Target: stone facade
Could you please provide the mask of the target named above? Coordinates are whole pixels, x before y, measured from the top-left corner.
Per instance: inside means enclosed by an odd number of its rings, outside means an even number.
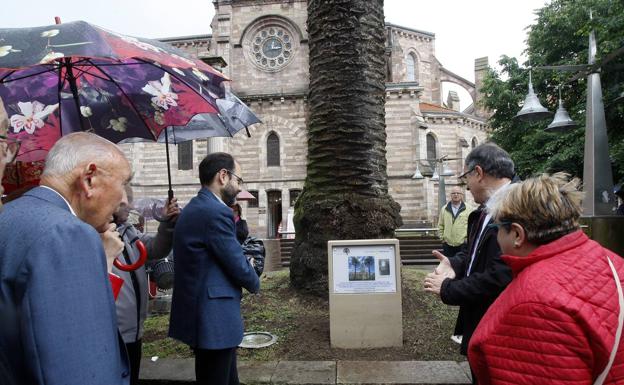
[[[221,69],[232,81],[229,87],[256,113],[263,123],[250,126],[250,139],[242,132],[231,138],[214,138],[193,143],[193,169],[178,170],[178,146],[170,146],[172,178],[176,195],[183,204],[194,196],[199,188],[197,167],[203,156],[212,151],[231,152],[241,164],[247,190],[258,194],[258,204],[243,203],[243,216],[247,219],[251,234],[263,237],[275,235],[280,220],[285,226],[292,198],[303,187],[306,171],[307,143],[308,42],[306,29],[307,1],[300,0],[214,0],[215,14],[211,24],[213,35],[162,39],[198,57],[222,57],[228,65]],[[435,155],[459,159],[448,162],[447,166],[456,173],[462,168],[462,162],[474,143],[486,141],[488,129],[483,119],[442,106],[441,79],[462,84],[474,93],[474,85],[443,68],[435,56],[435,37],[433,33],[387,24],[387,47],[386,52],[388,77],[386,99],[387,149],[389,192],[402,207],[401,214],[407,226],[421,226],[421,221],[434,222],[438,214],[438,183],[428,179],[412,179],[417,163],[426,169],[427,163],[419,160],[427,158],[427,137],[435,139]],[[136,197],[165,197],[167,188],[165,148],[162,144],[141,143],[124,146],[133,161],[135,176],[133,182]],[[279,139],[279,166],[268,166],[268,137]],[[275,54],[271,48],[284,54],[288,43],[289,57],[282,56],[282,63],[269,61]],[[271,39],[271,35],[279,39],[276,47],[275,43],[261,45],[262,39]],[[446,185],[457,184],[454,177],[447,177]],[[479,71],[487,69],[480,60]],[[265,57],[269,59],[263,67],[261,60]]]

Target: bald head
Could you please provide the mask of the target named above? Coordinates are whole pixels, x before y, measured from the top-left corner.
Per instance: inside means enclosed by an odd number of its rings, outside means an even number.
[[[120,148],[111,142],[94,134],[81,132],[71,134],[61,138],[53,147],[48,154],[45,167],[41,179],[41,184],[49,187],[60,193],[69,203],[78,217],[88,223],[102,233],[113,219],[112,215],[122,203],[127,205],[127,198],[125,188],[131,177],[130,164]]]
[[[44,170],[42,174],[42,178],[49,177],[62,177],[69,174],[78,167],[89,162],[114,162],[119,161],[128,163],[127,159],[119,147],[107,140],[95,134],[83,132],[77,132],[65,136],[58,140],[47,155]]]
[[[456,205],[463,201],[463,190],[459,187],[458,186],[454,186],[451,190],[451,202],[452,202]]]

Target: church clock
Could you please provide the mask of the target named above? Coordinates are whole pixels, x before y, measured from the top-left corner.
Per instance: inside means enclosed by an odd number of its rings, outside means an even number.
[[[294,53],[293,47],[292,36],[289,31],[279,26],[266,26],[256,31],[251,42],[251,53],[250,57],[259,68],[268,71],[278,71],[288,64],[292,58]]]

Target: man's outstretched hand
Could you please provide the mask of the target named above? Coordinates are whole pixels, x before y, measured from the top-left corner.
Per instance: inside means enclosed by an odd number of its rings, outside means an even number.
[[[434,249],[433,255],[440,261],[438,265],[434,270],[434,272],[428,274],[425,279],[424,284],[424,291],[431,292],[440,295],[441,285],[445,279],[454,279],[456,275],[452,267],[448,258],[438,251]]]

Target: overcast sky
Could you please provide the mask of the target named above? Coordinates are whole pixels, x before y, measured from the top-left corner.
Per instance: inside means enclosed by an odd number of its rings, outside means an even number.
[[[387,22],[436,34],[436,56],[446,69],[474,82],[474,58],[488,56],[492,66],[501,55],[520,56],[525,47],[526,27],[534,22],[534,10],[543,6],[546,0],[436,0],[385,0],[385,16]],[[117,32],[136,36],[152,38],[205,34],[210,33],[210,22],[214,13],[212,0],[179,0],[175,1],[153,0],[109,0],[99,1],[57,0],[53,1],[35,0],[4,0],[0,28],[40,26],[54,24],[54,16],[60,16],[63,22],[84,20]],[[462,109],[470,103],[462,96]]]

